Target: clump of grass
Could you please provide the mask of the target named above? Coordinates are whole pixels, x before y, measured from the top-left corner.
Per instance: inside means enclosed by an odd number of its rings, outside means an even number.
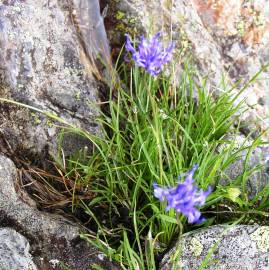
[[[232,90],[220,92],[217,99],[213,97],[214,93],[210,92],[205,81],[200,84],[195,83],[195,71],[186,64],[178,78],[174,75],[153,77],[142,70],[129,64],[123,64],[116,70],[117,76],[110,90],[105,106],[105,110],[101,110],[99,122],[103,132],[103,137],[96,137],[86,131],[72,126],[50,113],[44,114],[68,126],[65,132],[75,132],[91,141],[94,147],[93,154],[89,155],[84,149],[67,160],[63,159],[62,164],[58,158],[58,164],[61,168],[57,181],[62,181],[67,191],[63,194],[58,192],[58,188],[49,181],[47,191],[53,191],[55,204],[59,205],[63,195],[65,203],[71,205],[71,211],[78,214],[95,233],[84,236],[107,255],[120,263],[123,269],[156,269],[164,251],[184,232],[219,222],[235,222],[239,217],[241,221],[245,216],[254,215],[267,216],[269,190],[267,186],[250,200],[246,186],[248,178],[261,167],[249,168],[248,163],[253,149],[263,144],[259,136],[250,147],[243,145],[238,148],[235,135],[225,140],[226,133],[235,134],[239,131],[232,124],[240,121],[236,112],[242,109],[243,100],[235,105],[236,100],[244,88],[235,96]],[[165,203],[160,203],[153,195],[153,183],[163,186],[174,186],[180,181],[179,176],[183,176],[195,164],[200,164],[194,178],[198,187],[205,190],[210,186],[214,189],[201,209],[208,221],[198,225],[190,226],[184,216],[175,214],[173,210],[167,212]],[[226,177],[223,172],[242,155],[242,151],[248,151],[243,174],[226,185],[222,186],[220,180]],[[42,179],[42,183],[46,183],[48,174],[35,171]],[[42,195],[38,197],[45,202]],[[81,209],[85,212],[82,218]],[[25,104],[29,109],[35,109]]]
[[[237,159],[241,157],[241,152],[247,148],[243,146],[235,151],[235,138],[226,141],[223,136],[228,133],[237,133],[232,124],[237,120],[235,114],[242,107],[242,102],[235,106],[235,99],[239,96],[233,96],[232,91],[226,91],[220,94],[216,100],[213,95],[206,87],[206,82],[199,85],[194,82],[195,72],[186,64],[179,80],[179,84],[175,86],[173,76],[154,78],[137,68],[129,67],[125,63],[116,71],[121,75],[122,81],[117,83],[117,87],[110,90],[109,98],[106,104],[106,113],[101,111],[100,123],[103,128],[103,138],[94,137],[85,131],[78,131],[81,135],[87,137],[95,146],[95,150],[92,156],[82,155],[68,161],[66,169],[69,175],[77,171],[81,177],[76,180],[78,185],[83,185],[94,194],[94,198],[89,201],[83,200],[73,208],[80,207],[85,208],[85,213],[90,216],[91,224],[95,224],[97,235],[94,240],[90,237],[91,241],[106,254],[121,263],[123,269],[155,269],[162,253],[180,233],[202,226],[208,226],[215,221],[216,214],[210,214],[205,223],[191,227],[184,216],[176,216],[173,210],[165,212],[165,205],[156,200],[153,195],[153,183],[157,182],[161,186],[175,186],[178,182],[178,176],[183,174],[195,164],[199,164],[199,169],[195,176],[196,183],[200,188],[207,189],[210,185],[214,190],[208,198],[205,208],[215,207],[228,201],[234,208],[241,211],[239,216],[243,215],[253,207],[254,202],[243,203],[247,196],[244,179],[251,174],[246,165],[246,171],[238,181],[232,182],[227,186],[221,186],[219,180],[225,176],[221,172]],[[255,142],[255,147],[261,143],[259,137]],[[268,197],[268,192],[264,191],[263,198]],[[226,144],[222,149],[218,146]],[[263,207],[267,201],[263,199]]]

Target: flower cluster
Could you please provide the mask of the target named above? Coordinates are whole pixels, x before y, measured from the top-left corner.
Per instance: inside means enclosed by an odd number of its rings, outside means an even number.
[[[201,215],[201,212],[195,206],[201,206],[205,204],[206,198],[211,192],[211,187],[206,191],[200,190],[192,184],[194,181],[193,176],[198,167],[197,165],[194,165],[192,169],[188,172],[184,182],[180,183],[175,187],[169,188],[164,188],[160,187],[154,182],[154,196],[161,201],[167,201],[167,210],[174,208],[176,212],[181,213],[187,217],[189,223],[199,223],[204,220]]]
[[[126,34],[126,44],[125,46],[126,50],[132,54],[132,57],[135,62],[137,66],[144,68],[147,72],[153,76],[158,75],[162,70],[165,64],[166,64],[172,60],[172,52],[174,48],[174,44],[172,42],[165,50],[162,44],[159,40],[160,36],[160,33],[158,33],[150,40],[146,40],[142,35],[138,48],[137,52],[131,42],[130,38],[128,34]]]

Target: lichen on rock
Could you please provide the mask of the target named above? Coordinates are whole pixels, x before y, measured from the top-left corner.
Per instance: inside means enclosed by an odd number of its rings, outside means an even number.
[[[77,14],[81,5],[73,7],[70,3],[65,5],[55,0],[49,1],[43,0],[37,1],[30,0],[26,1],[0,1],[0,15],[1,19],[0,36],[0,97],[14,100],[37,108],[45,111],[55,113],[65,121],[78,127],[83,128],[93,134],[100,134],[100,127],[97,123],[98,111],[95,106],[99,101],[99,91],[100,83],[95,79],[88,65],[86,70],[84,58],[80,52],[84,51],[84,57],[88,51],[82,45],[71,15],[73,8],[77,7]],[[42,155],[46,152],[53,155],[57,154],[58,148],[57,136],[61,130],[57,129],[53,134],[47,130],[47,123],[48,119],[43,115],[36,113],[34,118],[27,110],[20,107],[12,106],[1,102],[0,107],[1,112],[0,121],[1,125],[0,132],[10,144],[13,150],[18,151],[24,150]],[[96,45],[93,40],[93,31],[91,31],[91,38],[83,43],[95,50]],[[67,154],[77,149],[76,144],[65,149]],[[92,23],[86,21],[85,10],[83,10],[83,19],[81,23]],[[90,8],[96,8],[91,0]],[[81,38],[88,38],[86,32]],[[100,21],[99,27],[104,26]],[[79,95],[79,99],[73,98]],[[90,1],[79,1],[85,3]],[[100,42],[101,38],[97,37]]]
[[[179,238],[177,243],[164,257],[160,267],[161,270],[170,270],[175,261],[171,261],[175,254],[180,253],[180,264],[183,269],[198,269],[206,259],[207,261],[207,270],[212,270],[219,269],[223,270],[230,269],[236,270],[249,269],[262,270],[269,269],[268,250],[268,226],[248,225],[238,225],[232,226],[216,225],[194,232],[184,234]]]
[[[193,237],[190,241],[189,246],[190,251],[192,252],[195,257],[196,255],[196,257],[201,255],[203,250],[203,246],[199,240],[197,238]]]
[[[30,253],[30,247],[29,243],[25,237],[18,233],[14,229],[8,228],[2,228],[0,231],[0,269],[3,270],[9,269],[16,270],[37,270],[37,268]]]
[[[250,235],[250,238],[254,241],[256,242],[257,246],[258,247],[260,251],[264,252],[268,252],[269,250],[269,226],[263,226],[259,228],[256,231]]]

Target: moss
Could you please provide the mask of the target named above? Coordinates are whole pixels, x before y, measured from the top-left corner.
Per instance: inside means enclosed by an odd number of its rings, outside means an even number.
[[[116,25],[116,30],[118,30],[123,31],[121,30],[125,29],[125,25],[122,23],[120,23]]]
[[[264,226],[259,228],[256,231],[250,235],[251,240],[255,241],[259,250],[263,252],[267,252],[269,249],[269,226]]]
[[[131,35],[132,37],[137,35],[137,29],[134,27],[129,27],[123,23],[118,23],[120,24],[116,25],[115,29],[118,31],[122,32],[123,33],[127,33]]]
[[[63,262],[59,262],[59,266],[61,270],[73,270],[73,268],[71,268],[68,266]]]
[[[38,115],[36,113],[32,112],[31,115],[33,117],[35,125],[38,125],[42,122]]]
[[[48,120],[47,121],[46,123],[49,128],[53,127],[53,125],[52,121]]]
[[[123,20],[121,19],[125,18],[125,14],[121,11],[117,11],[116,15],[115,16],[117,20]]]
[[[203,246],[197,238],[193,237],[190,241],[189,250],[190,248],[190,250],[194,255],[195,256],[197,257],[200,256],[203,250]]]
[[[238,22],[236,27],[239,35],[242,36],[246,35],[245,34],[245,22],[242,20]]]
[[[92,269],[101,270],[106,270],[98,264],[95,263],[91,265]]]
[[[136,23],[136,19],[134,18],[129,18],[128,22],[130,23],[128,24],[135,24]]]
[[[181,54],[184,55],[188,52],[190,51],[191,47],[191,45],[187,35],[185,31],[181,30],[180,31],[180,37],[181,35],[179,47],[181,51]]]
[[[76,101],[80,101],[81,99],[81,92],[78,92],[74,95],[76,96],[74,96]]]
[[[116,18],[117,23],[115,27],[116,30],[123,33],[128,33],[133,36],[134,36],[137,34],[137,30],[135,26],[136,20],[137,19],[131,16],[127,16],[123,11],[119,10],[118,10],[115,15],[115,20]]]

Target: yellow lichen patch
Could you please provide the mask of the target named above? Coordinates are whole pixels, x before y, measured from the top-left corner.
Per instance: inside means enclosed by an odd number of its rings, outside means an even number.
[[[267,252],[269,249],[269,226],[263,226],[259,228],[256,231],[250,235],[251,240],[255,241],[259,250],[263,252]]]
[[[34,123],[37,125],[41,124],[42,121],[41,120],[37,114],[32,112],[31,114],[34,119]]]
[[[203,246],[197,238],[193,237],[190,241],[189,250],[190,248],[190,250],[193,254],[193,255],[197,257],[198,256],[200,256],[203,250]]]
[[[116,14],[116,19],[118,20],[122,20],[125,16],[125,15],[122,11],[118,11]]]

